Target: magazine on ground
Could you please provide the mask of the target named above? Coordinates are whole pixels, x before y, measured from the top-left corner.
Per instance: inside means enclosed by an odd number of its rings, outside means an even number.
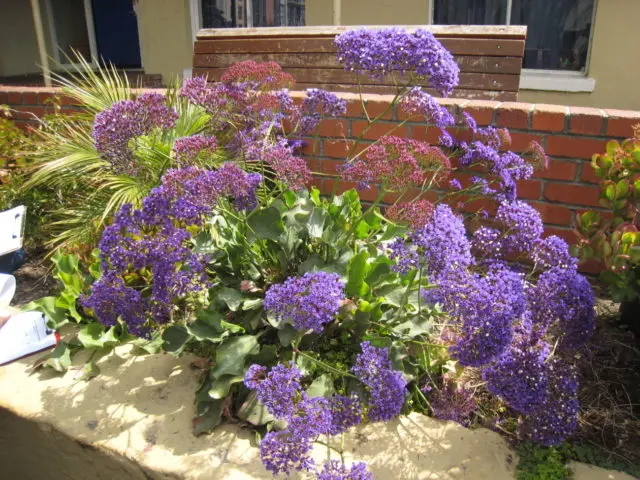
[[[0,365],[2,365],[54,346],[60,341],[59,334],[47,327],[47,320],[44,314],[36,311],[22,312],[13,312],[9,309],[9,305],[14,295],[16,286],[15,278],[11,275],[0,274],[0,316],[9,316],[4,325],[0,326]]]

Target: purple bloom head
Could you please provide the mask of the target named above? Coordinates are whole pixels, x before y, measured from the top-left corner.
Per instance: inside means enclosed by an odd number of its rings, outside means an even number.
[[[301,436],[286,429],[278,432],[273,431],[268,433],[262,440],[260,446],[260,453],[262,462],[266,469],[275,475],[280,474],[284,474],[288,475],[293,471],[307,471],[314,467],[314,462],[309,456],[312,446],[311,442],[308,437]]]
[[[419,87],[413,87],[408,94],[403,97],[400,102],[400,106],[402,110],[411,115],[421,115],[425,117],[428,123],[432,124],[441,128],[455,125],[455,120],[452,114],[445,107],[440,105],[436,99],[424,91]]]
[[[539,238],[543,231],[543,224],[539,212],[525,202],[521,201],[515,201],[513,202],[503,202],[499,207],[496,216],[496,220],[500,225],[504,233],[502,241],[505,252],[526,252],[532,249],[535,243]]]
[[[416,75],[427,78],[429,86],[444,95],[449,95],[458,83],[459,68],[453,57],[430,32],[418,28],[413,34],[401,28],[370,29],[362,28],[345,32],[337,36],[335,40],[338,51],[338,60],[348,70],[378,78],[393,72],[403,74],[411,71]]]
[[[356,463],[349,468],[341,462],[336,460],[324,461],[322,470],[317,473],[316,480],[373,480],[373,474],[367,470],[366,464],[362,462]]]
[[[120,173],[134,174],[137,169],[130,144],[131,140],[150,133],[156,128],[170,129],[174,127],[179,115],[176,111],[166,106],[166,99],[163,95],[156,93],[145,93],[133,100],[118,101],[95,116],[92,134],[96,150],[109,162],[114,170]]]
[[[463,385],[458,385],[455,381],[445,378],[443,384],[439,389],[432,392],[429,396],[429,400],[435,417],[444,420],[454,421],[466,426],[469,424],[469,417],[477,407],[472,390]]]
[[[265,372],[257,366],[253,365],[249,370],[245,376],[245,385],[250,388],[253,385],[259,400],[268,410],[272,415],[278,419],[285,419],[289,417],[294,413],[296,404],[301,394],[301,389],[300,380],[302,376],[299,370],[293,365],[287,366],[279,364],[271,369],[264,379],[260,379]]]
[[[281,284],[273,285],[266,293],[264,304],[266,311],[276,316],[279,320],[291,322],[296,329],[300,331],[312,330],[316,332],[321,332],[326,324],[332,321],[337,313],[344,298],[344,286],[337,274],[319,271],[317,272],[309,272],[300,277],[291,277]]]
[[[266,367],[256,364],[254,364],[249,367],[245,373],[244,379],[244,383],[246,387],[253,390],[258,388],[259,384],[266,378]]]
[[[536,266],[545,269],[557,267],[575,270],[578,264],[578,260],[569,253],[569,248],[566,241],[556,236],[552,235],[544,239],[539,239],[535,242],[531,256]]]
[[[177,165],[184,166],[192,165],[199,156],[206,153],[208,155],[216,151],[217,145],[216,137],[212,136],[208,137],[203,135],[193,135],[188,137],[182,137],[175,140],[173,148],[173,152]]]
[[[335,395],[329,400],[329,404],[332,418],[331,420],[332,424],[329,433],[332,435],[338,435],[346,431],[353,426],[357,425],[361,422],[363,413],[361,404],[359,398],[355,396],[347,397],[348,396]]]
[[[362,353],[358,354],[351,370],[368,388],[369,396],[369,409],[366,416],[373,421],[387,421],[400,414],[404,401],[406,383],[401,372],[393,370],[389,355],[388,349],[374,347],[366,341],[361,344]]]

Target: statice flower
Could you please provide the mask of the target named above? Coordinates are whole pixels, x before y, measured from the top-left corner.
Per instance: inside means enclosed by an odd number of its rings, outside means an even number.
[[[214,188],[220,195],[233,198],[234,207],[240,210],[252,210],[257,204],[256,190],[262,181],[262,176],[257,173],[247,173],[236,164],[232,162],[223,163],[215,172],[214,183]]]
[[[297,330],[302,331],[312,330],[316,332],[322,332],[326,324],[334,320],[344,298],[344,285],[337,274],[319,271],[317,272],[309,272],[300,277],[290,277],[284,283],[271,286],[265,295],[264,306],[265,310],[282,321],[290,321]]]
[[[412,228],[417,229],[422,228],[430,218],[433,213],[435,206],[429,201],[425,199],[420,199],[412,202],[395,204],[386,209],[385,215],[394,222],[407,222]]]
[[[410,115],[420,115],[425,117],[428,123],[443,128],[455,125],[455,120],[453,116],[445,107],[440,105],[436,99],[427,93],[420,87],[412,87],[410,91],[400,100],[399,107],[405,112]]]
[[[536,266],[543,269],[547,269],[556,267],[574,270],[577,268],[578,260],[570,254],[566,241],[556,236],[552,235],[544,239],[539,239],[535,242],[531,256]]]
[[[437,147],[433,147],[424,142],[393,136],[384,136],[375,144],[368,148],[364,154],[344,166],[342,170],[342,175],[345,180],[358,182],[358,189],[367,188],[373,183],[382,185],[385,189],[395,191],[402,191],[410,187],[421,187],[428,182],[437,183],[448,177],[451,171],[450,159]]]
[[[475,263],[471,253],[471,245],[466,236],[465,228],[462,219],[454,213],[447,204],[439,204],[434,210],[429,220],[423,228],[414,231],[410,235],[410,241],[416,246],[429,274],[436,276],[447,267],[452,266],[463,268]]]
[[[322,470],[317,473],[316,480],[373,480],[373,474],[367,470],[367,467],[365,463],[361,462],[353,464],[349,470],[342,462],[336,460],[324,461]]]
[[[267,470],[273,473],[274,475],[281,474],[289,475],[292,471],[306,471],[312,469],[314,465],[313,459],[310,458],[309,454],[312,448],[312,444],[308,437],[286,429],[278,432],[273,431],[268,433],[262,440],[260,444],[260,453],[262,462]]]
[[[193,135],[188,137],[182,137],[175,140],[173,148],[173,152],[175,159],[175,163],[179,166],[185,166],[192,165],[198,158],[202,154],[212,154],[217,148],[217,144],[216,137],[212,136],[197,135]]]
[[[275,62],[256,62],[252,60],[246,60],[232,64],[221,77],[221,81],[225,83],[234,83],[247,84],[254,90],[259,90],[266,91],[292,87],[295,83],[294,78],[289,74],[283,71],[280,65]]]
[[[366,341],[361,344],[362,352],[356,356],[356,360],[351,370],[366,386],[370,395],[367,416],[373,421],[387,421],[400,414],[404,401],[406,383],[401,372],[393,370],[389,355],[388,348],[376,348]]]
[[[564,440],[574,432],[577,427],[577,423],[579,411],[577,373],[575,368],[556,357],[549,361],[548,370],[548,385],[545,399],[532,414],[525,418],[522,427],[522,431],[535,441],[547,446],[553,446],[561,444]]]
[[[264,379],[260,379],[263,373],[260,373],[260,369],[253,364],[245,376],[245,385],[249,388],[255,389],[258,400],[265,406],[272,415],[278,419],[288,419],[294,412],[295,406],[297,401],[301,395],[301,387],[300,382],[302,375],[300,371],[293,365],[286,366],[279,363],[271,369]]]
[[[460,385],[456,382],[450,379],[445,378],[442,387],[433,391],[429,396],[429,402],[433,410],[434,416],[439,419],[453,421],[465,426],[469,426],[469,418],[477,406],[473,395],[473,391],[464,385]]]
[[[82,298],[81,303],[84,307],[92,309],[95,315],[103,325],[109,327],[117,325],[119,317],[126,324],[130,332],[137,336],[144,336],[148,332],[145,326],[146,318],[146,311],[149,302],[143,298],[139,290],[127,287],[122,279],[112,272],[107,272],[98,282],[96,287],[92,287],[91,295]]]
[[[332,417],[329,400],[322,397],[317,397],[309,398],[305,394],[301,395],[302,399],[295,406],[292,414],[287,417],[287,429],[292,432],[303,432],[306,437],[313,438],[322,434],[326,435],[330,433],[333,428]]]
[[[145,93],[133,100],[118,101],[95,116],[92,134],[95,147],[104,159],[108,161],[116,172],[132,174],[136,172],[137,167],[129,144],[131,140],[141,136],[150,134],[154,128],[170,129],[174,127],[179,115],[176,111],[166,106],[166,99],[163,95],[155,93]]]
[[[529,302],[533,320],[540,328],[545,329],[552,327],[559,339],[558,350],[577,350],[584,346],[595,330],[595,322],[596,316],[594,308],[595,300],[588,280],[574,270],[560,267],[554,267],[542,273],[539,278],[536,287],[529,291]]]
[[[300,117],[296,134],[303,135],[313,132],[322,119],[328,117],[337,117],[345,114],[346,110],[346,100],[340,98],[334,93],[319,89],[314,88],[306,90],[306,96],[303,102],[302,108],[299,113]]]
[[[503,236],[501,231],[491,227],[482,226],[473,233],[472,240],[473,249],[479,254],[486,258],[500,258],[505,254],[502,240]]]
[[[260,383],[265,379],[267,375],[266,371],[266,367],[258,364],[254,364],[249,367],[245,373],[244,379],[244,383],[246,387],[253,390],[257,389]]]
[[[532,249],[535,243],[539,238],[542,233],[544,228],[539,212],[525,202],[521,201],[500,203],[496,216],[496,220],[504,231],[504,235],[501,239],[505,252],[526,252]]]
[[[348,31],[337,36],[335,40],[338,52],[338,60],[348,70],[378,78],[393,72],[401,74],[411,72],[419,76],[427,77],[429,86],[444,95],[448,95],[458,83],[459,68],[451,54],[435,38],[433,34],[423,29],[417,29],[413,34],[401,28],[369,29],[362,28]]]
[[[414,248],[401,237],[398,237],[388,245],[389,251],[389,258],[396,261],[392,267],[394,271],[402,275],[406,275],[410,271],[419,267],[421,263],[418,251]]]
[[[284,184],[291,190],[301,190],[311,181],[311,172],[305,159],[293,155],[291,148],[281,143],[264,150],[263,154],[263,158],[266,164],[270,166],[273,170],[277,179]]]
[[[357,425],[361,422],[363,413],[361,403],[358,397],[354,396],[349,397],[340,395],[335,395],[329,399],[329,406],[331,414],[331,425],[329,430],[329,434],[334,435],[338,435],[346,431],[353,426]]]
[[[483,378],[487,383],[487,389],[492,393],[504,399],[507,404],[512,408],[523,414],[531,414],[545,401],[549,377],[545,362],[551,350],[550,345],[544,341],[532,344],[524,339],[520,339],[512,345],[510,349],[493,364],[485,368],[483,372]]]

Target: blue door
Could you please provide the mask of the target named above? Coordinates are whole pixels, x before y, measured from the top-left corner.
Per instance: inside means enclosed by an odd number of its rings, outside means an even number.
[[[140,50],[137,21],[131,0],[92,0],[93,16],[98,53],[100,57],[118,67],[136,68],[141,66]]]

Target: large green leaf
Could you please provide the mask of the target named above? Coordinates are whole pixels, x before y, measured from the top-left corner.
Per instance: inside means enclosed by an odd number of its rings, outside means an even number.
[[[225,375],[212,381],[211,387],[208,392],[210,397],[214,399],[222,399],[226,397],[229,393],[231,387],[234,383],[238,383],[243,381],[243,375]]]
[[[314,207],[308,221],[307,226],[308,233],[311,238],[321,238],[323,234],[325,224],[328,214],[325,210],[319,207]]]
[[[162,337],[164,342],[163,347],[165,351],[177,355],[181,354],[189,341],[192,337],[184,326],[173,325],[169,327],[163,332]]]
[[[262,239],[268,239],[276,241],[284,229],[283,223],[281,219],[280,212],[276,207],[270,207],[253,213],[249,218],[247,222],[249,226],[258,237]]]
[[[237,311],[241,305],[245,298],[243,294],[239,291],[235,289],[227,287],[224,287],[219,290],[217,294],[217,298],[226,304],[231,311]]]
[[[308,397],[324,397],[328,398],[332,396],[335,392],[334,384],[333,380],[331,376],[327,374],[323,374],[315,379],[314,380],[307,390]]]
[[[247,397],[238,410],[237,415],[239,418],[253,425],[258,426],[267,424],[275,419],[268,411],[264,405],[258,400],[255,391],[252,391]]]
[[[66,372],[71,365],[71,351],[68,345],[64,342],[60,342],[55,348],[48,358],[44,363],[44,367],[45,366],[52,368],[58,372]]]
[[[97,322],[93,322],[86,325],[79,330],[77,338],[85,349],[96,349],[115,346],[119,343],[119,339],[116,334],[116,327],[111,327],[106,333],[103,325]]]
[[[360,252],[349,261],[348,268],[348,280],[346,286],[347,294],[355,296],[362,296],[369,292],[369,288],[365,281],[369,268],[367,264],[368,254],[365,252]]]
[[[245,370],[245,364],[246,360],[249,355],[257,354],[259,351],[258,336],[244,335],[226,339],[216,350],[216,366],[211,372],[212,379],[218,379],[225,375],[242,375]]]
[[[198,406],[198,415],[193,420],[193,431],[196,436],[203,434],[210,433],[220,424],[222,413],[222,400],[213,400],[206,402],[200,402]]]

